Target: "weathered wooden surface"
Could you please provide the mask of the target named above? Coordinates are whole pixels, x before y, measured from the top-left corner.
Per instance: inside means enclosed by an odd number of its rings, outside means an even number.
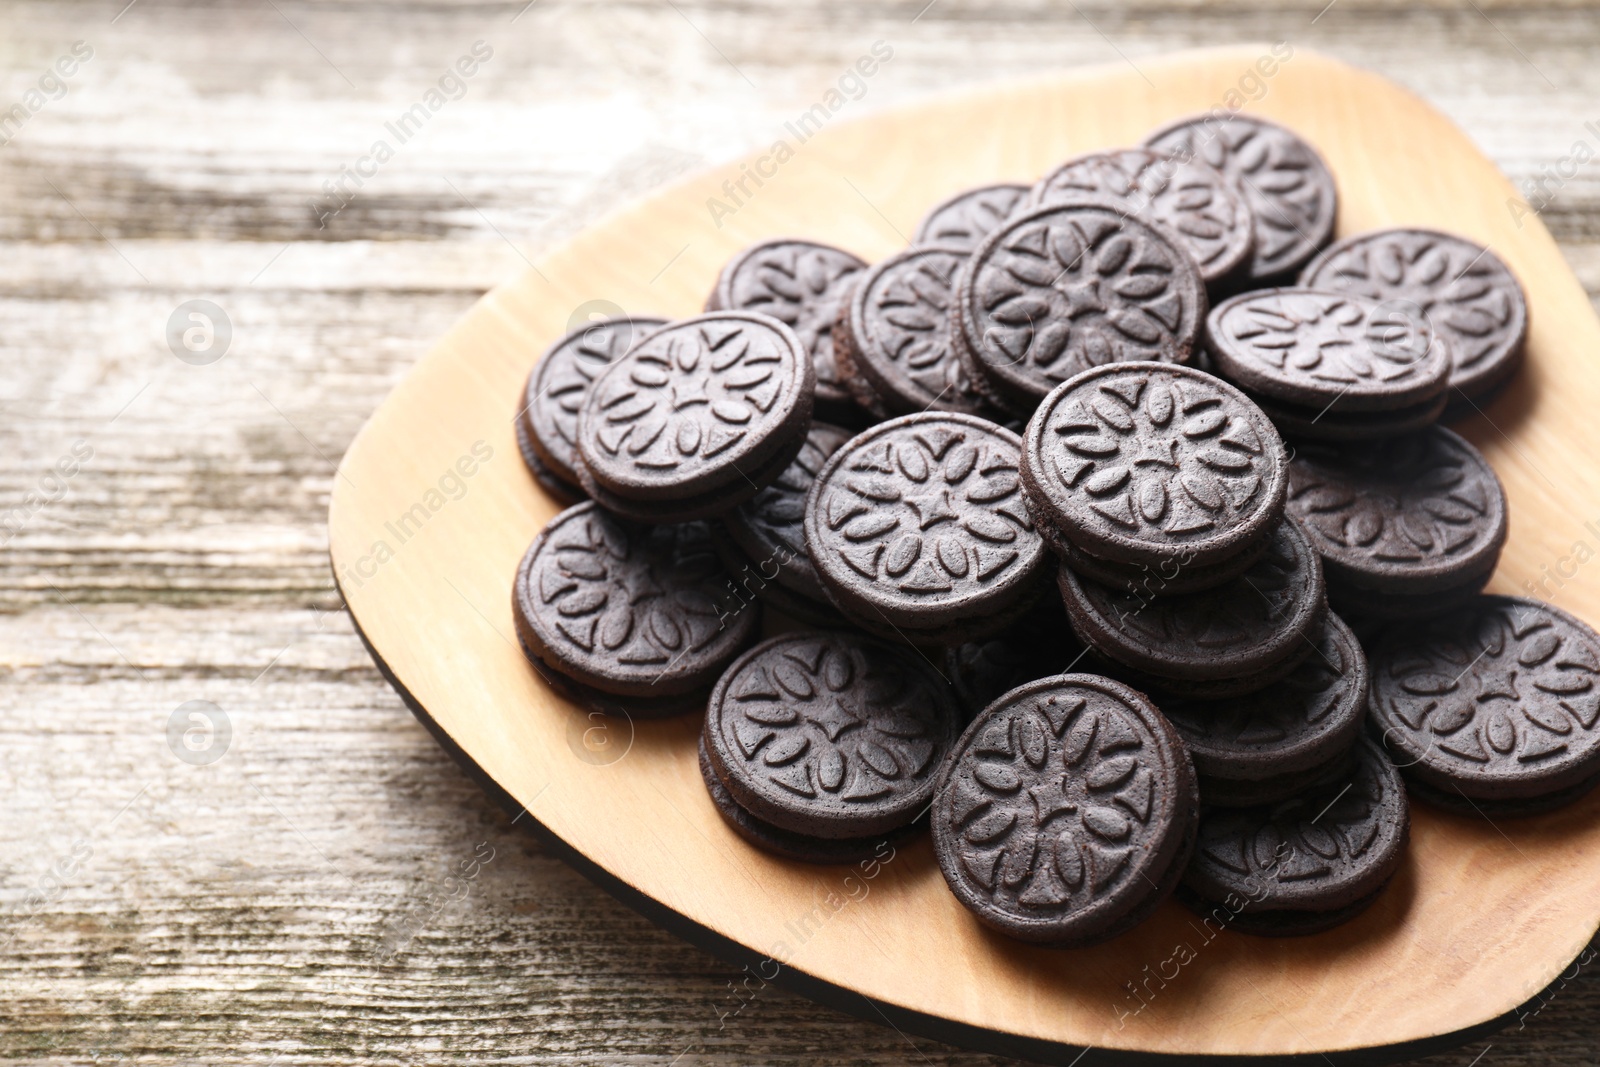
[[[540,248],[660,181],[763,141],[818,98],[875,39],[896,53],[853,108],[867,109],[958,84],[1217,41],[1284,37],[1382,71],[1442,106],[1518,181],[1553,173],[1544,217],[1593,295],[1600,296],[1600,161],[1563,167],[1578,141],[1600,151],[1600,12],[1583,6],[1429,5],[1406,11],[1350,0],[1270,6],[913,3],[888,6],[645,3],[313,4],[284,0],[222,8],[118,1],[0,6],[0,112],[82,39],[95,53],[0,151],[0,672],[0,1057],[26,1062],[306,1062],[979,1063],[978,1057],[846,1018],[772,989],[736,996],[731,969],[657,931],[542,854],[460,774],[377,676],[340,612],[327,575],[323,524],[333,461],[397,377],[480,292]],[[1584,968],[1524,1025],[1427,1063],[1591,1064],[1600,1041],[1600,983]],[[310,203],[479,39],[494,56],[322,229]],[[208,367],[178,361],[163,338],[168,315],[194,297],[221,304],[234,326],[228,354]],[[224,756],[208,766],[181,762],[167,745],[168,716],[189,699],[220,705],[234,731]],[[46,476],[75,447],[93,451],[70,478]]]

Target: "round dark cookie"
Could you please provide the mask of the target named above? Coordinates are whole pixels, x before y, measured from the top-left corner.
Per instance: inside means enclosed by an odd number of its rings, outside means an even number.
[[[581,486],[567,483],[554,473],[534,449],[524,419],[520,418],[514,420],[514,432],[520,454],[527,469],[537,484],[561,506],[569,506],[585,499],[587,495]]]
[[[1559,608],[1526,598],[1481,595],[1465,606],[1430,620],[1386,627],[1369,645],[1372,729],[1410,780],[1476,800],[1526,801],[1570,790],[1600,773],[1600,634]]]
[[[1368,441],[1424,429],[1447,415],[1447,394],[1442,394],[1432,400],[1405,408],[1382,412],[1343,412],[1282,404],[1265,397],[1251,396],[1285,439],[1300,441],[1322,441],[1335,442]]]
[[[1030,512],[1047,538],[1053,534],[1090,555],[1116,562],[1161,566],[1197,567],[1226,560],[1260,541],[1280,520],[1287,483],[1287,458],[1277,431],[1248,398],[1228,384],[1193,368],[1142,362],[1096,368],[1054,389],[1027,426],[1020,479]]]
[[[891,851],[923,829],[923,822],[911,823],[882,835],[851,839],[825,839],[787,831],[759,819],[738,805],[714,772],[702,735],[697,744],[699,768],[712,803],[721,817],[736,834],[750,844],[786,859],[815,864],[852,864],[860,861],[883,857],[885,847]]]
[[[571,502],[584,498],[577,486],[579,461],[577,441],[579,415],[584,399],[595,380],[614,362],[651,332],[668,324],[668,320],[656,317],[619,317],[585,324],[573,330],[547,348],[530,372],[524,390],[519,423],[531,449],[550,476],[578,493]],[[539,472],[530,460],[529,466],[539,478]]]
[[[683,693],[647,696],[613,694],[575,681],[535,653],[528,643],[519,624],[518,633],[518,646],[546,684],[562,698],[589,710],[609,716],[634,720],[657,719],[690,714],[703,715],[715,679]]]
[[[1131,564],[1105,560],[1087,553],[1059,537],[1046,539],[1065,564],[1087,579],[1148,597],[1196,592],[1215,587],[1239,576],[1256,563],[1271,544],[1269,532],[1264,534],[1225,560],[1203,564],[1186,563],[1181,556],[1169,558],[1153,566],[1147,563]]]
[[[704,309],[758,312],[775,318],[792,328],[813,360],[817,417],[848,424],[860,418],[852,411],[853,401],[835,365],[832,334],[840,309],[867,263],[847,251],[809,240],[777,239],[754,244],[730,260],[720,275]]]
[[[1209,808],[1201,816],[1197,848],[1182,881],[1186,891],[1201,902],[1239,901],[1238,916],[1339,912],[1348,919],[1351,906],[1370,902],[1400,868],[1409,835],[1409,810],[1402,778],[1377,745],[1365,738],[1357,742],[1354,768],[1343,778],[1276,804],[1245,808]],[[1251,933],[1307,933],[1316,923],[1282,925],[1270,920],[1252,925]]]
[[[1375,230],[1343,239],[1323,250],[1300,274],[1300,286],[1356,293],[1378,300],[1403,299],[1419,305],[1437,331],[1450,341],[1451,367],[1448,383],[1453,393],[1476,399],[1488,395],[1515,374],[1522,361],[1528,326],[1528,307],[1522,287],[1501,259],[1487,248],[1459,236],[1421,228]]]
[[[1246,391],[1291,406],[1344,413],[1388,411],[1418,407],[1445,393],[1450,366],[1448,343],[1437,339],[1425,316],[1414,305],[1375,301],[1359,295],[1306,289],[1280,288],[1246,292],[1218,304],[1207,320],[1207,349],[1218,374]]]
[[[1310,639],[1315,648],[1281,681],[1246,695],[1228,700],[1201,700],[1157,690],[1149,694],[1184,739],[1201,777],[1258,782],[1279,775],[1294,775],[1317,768],[1348,749],[1360,733],[1366,716],[1368,676],[1365,654],[1355,636],[1338,616],[1329,612]]]
[[[1507,536],[1507,506],[1503,487],[1487,461],[1472,445],[1448,429],[1432,426],[1420,432],[1367,443],[1299,448],[1290,464],[1287,508],[1309,534],[1322,557],[1328,582],[1396,595],[1441,592],[1484,579],[1494,569]]]
[[[1337,189],[1332,173],[1316,150],[1291,130],[1252,115],[1211,113],[1179,120],[1150,134],[1143,144],[1167,155],[1199,160],[1219,170],[1236,183],[1254,218],[1253,249],[1247,272],[1248,284],[1258,287],[1291,278],[1332,237],[1338,210]]]
[[[578,684],[618,696],[654,698],[688,693],[707,686],[759,631],[759,610],[730,610],[726,602],[728,577],[714,552],[705,523],[640,528],[609,515],[593,502],[584,502],[555,515],[534,540],[519,566],[512,593],[516,630],[530,656]]]
[[[1027,614],[1007,630],[987,640],[969,642],[944,650],[944,670],[969,720],[1009,690],[1038,679],[1074,671],[1084,656],[1085,648],[1070,628],[1058,595],[1047,591]]]
[[[776,557],[769,556],[757,561],[748,556],[733,539],[722,523],[712,522],[710,526],[712,543],[730,578],[731,593],[734,598],[745,603],[758,600],[764,605],[796,620],[816,626],[835,628],[846,625],[846,619],[823,593],[814,598],[793,589],[779,581]]]
[[[898,415],[930,410],[961,411],[989,417],[993,412],[954,349],[950,333],[950,313],[955,279],[968,257],[965,251],[939,246],[911,247],[875,265],[861,279],[848,303],[841,307],[841,320],[834,333],[840,374],[851,383],[858,402],[872,410]]]
[[[1052,388],[1084,371],[1106,364],[1135,361],[1191,362],[1199,344],[1208,305],[1203,279],[1193,259],[1160,229],[1127,214],[1126,210],[1105,202],[1079,202],[1037,208],[1011,217],[973,253],[957,284],[953,337],[976,382],[1007,408],[1025,417]]]
[[[1031,189],[1025,203],[1030,208],[1086,198],[1109,198],[1144,219],[1165,225],[1196,262],[1208,287],[1227,283],[1248,267],[1254,243],[1254,218],[1243,195],[1222,172],[1197,159],[1179,159],[1143,147],[1088,154],[1072,159],[1050,172]]]
[[[826,594],[807,551],[804,526],[806,502],[812,485],[828,458],[854,436],[849,430],[826,423],[814,421],[797,456],[776,479],[722,519],[728,534],[748,558],[763,564],[770,560],[777,564],[776,581],[809,599],[826,602]]]
[[[939,245],[971,252],[1024,200],[1030,187],[1023,184],[996,184],[976,187],[957,194],[943,201],[930,210],[918,225],[911,239],[911,245]]]
[[[1326,612],[1325,589],[1319,560],[1308,538],[1292,519],[1282,520],[1265,555],[1247,573],[1205,592],[1149,598],[1083,580],[1066,566],[1059,570],[1059,584],[1074,629],[1085,642],[1110,659],[1157,678],[1222,683],[1232,688],[1241,677],[1256,675],[1263,685],[1286,672],[1290,657],[1304,657],[1311,649],[1310,639]]]
[[[831,598],[850,616],[875,629],[887,627],[913,637],[963,642],[1002,628],[1007,612],[1024,610],[1038,595],[1047,554],[1023,504],[1017,478],[1020,441],[1015,434],[979,417],[958,413],[929,412],[892,419],[860,434],[834,453],[814,482],[806,505],[805,536],[810,556]]]
[[[759,819],[788,831],[826,838],[856,838],[882,834],[914,821],[931,800],[939,764],[957,738],[961,716],[942,679],[916,651],[847,631],[788,634],[762,642],[729,667],[715,687],[702,733],[713,771],[739,805]]]
[[[790,448],[797,452],[811,421],[813,364],[792,330],[765,315],[723,311],[678,321],[652,334],[613,363],[591,386],[580,412],[578,436],[581,480],[592,496],[600,497],[590,482],[609,495],[660,511],[660,506],[709,496],[726,487],[729,508],[760,489],[759,473],[771,482],[789,462],[773,466],[773,458]]]
[[[1159,906],[1188,859],[1198,807],[1194,772],[1185,748],[1169,725],[1141,694],[1107,678],[1071,673],[1022,685],[991,704],[966,730],[942,769],[931,815],[935,852],[951,892],[984,924],[1021,940],[1067,947],[1086,946],[1115,936]]]

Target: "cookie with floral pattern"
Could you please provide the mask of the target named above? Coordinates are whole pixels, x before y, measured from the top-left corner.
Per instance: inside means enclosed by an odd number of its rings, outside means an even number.
[[[702,733],[710,767],[739,806],[767,824],[795,833],[827,839],[857,839],[886,833],[916,820],[931,799],[938,767],[959,733],[959,712],[943,679],[917,651],[848,631],[789,633],[756,645],[726,670],[711,695]]]
[[[1193,767],[1181,740],[1145,696],[1113,680],[1089,674],[1067,674],[1023,685],[994,702],[966,729],[941,773],[930,818],[939,867],[956,898],[982,923],[1018,939],[1063,947],[1082,947],[1112,938],[1143,920],[1172,892],[1192,849],[1199,808]]]
[[[579,414],[578,433],[579,478],[589,495],[614,512],[639,521],[678,522],[726,513],[775,480],[802,449],[812,417],[813,363],[794,331],[779,321],[759,314],[721,310],[682,320],[656,331],[615,361],[591,386]]]
[[[1072,202],[1033,209],[1011,217],[973,252],[957,287],[953,336],[975,380],[1005,408],[1025,418],[1055,386],[1087,370],[1113,363],[1152,361],[1184,364],[1193,362],[1208,306],[1203,277],[1193,258],[1163,231],[1109,202]]]
[[[1018,478],[1020,441],[1013,432],[974,415],[951,412],[927,412],[889,420],[853,438],[832,455],[813,484],[806,508],[806,543],[815,567],[833,601],[859,626],[887,637],[937,644],[959,644],[998,632],[1024,612],[1042,591],[1046,552],[1024,504]]]
[[[1369,646],[1372,728],[1405,776],[1454,806],[1490,814],[1524,814],[1569,801],[1587,789],[1600,772],[1600,634],[1567,612],[1533,599],[1481,595],[1467,605],[1427,621],[1387,627]]]
[[[1098,368],[1055,388],[1028,423],[1021,479],[1028,506],[1047,539],[1108,561],[1193,572],[1258,547],[1281,517],[1287,484],[1287,458],[1282,441],[1268,419],[1238,390],[1201,370],[1141,361]]]
[[[1300,273],[1300,286],[1355,293],[1379,300],[1403,299],[1415,303],[1450,342],[1451,366],[1448,383],[1454,394],[1478,399],[1492,392],[1517,372],[1522,361],[1528,326],[1527,300],[1517,279],[1494,252],[1461,236],[1420,228],[1399,228],[1372,231],[1343,239],[1326,248]]]
[[[1222,925],[1243,932],[1267,936],[1296,936],[1320,932],[1348,921],[1372,905],[1402,863],[1409,836],[1409,808],[1402,778],[1378,746],[1365,738],[1356,744],[1354,765],[1341,776],[1278,803],[1239,809],[1210,808],[1201,817],[1196,850],[1183,879],[1180,897],[1203,916],[1213,914],[1223,902],[1240,902],[1236,915],[1231,907]]]
[[[550,521],[528,549],[517,571],[512,592],[515,628],[524,652],[543,675],[572,698],[603,711],[667,715],[703,707],[704,697],[723,669],[759,631],[760,608],[729,604],[728,577],[712,547],[705,523],[643,527],[618,520],[591,501],[568,508]]]
[[[1508,510],[1503,486],[1486,460],[1470,443],[1446,428],[1434,426],[1420,432],[1368,442],[1301,447],[1289,465],[1288,510],[1314,540],[1330,583],[1395,595],[1439,593],[1467,586],[1479,589],[1495,567],[1508,534]]]

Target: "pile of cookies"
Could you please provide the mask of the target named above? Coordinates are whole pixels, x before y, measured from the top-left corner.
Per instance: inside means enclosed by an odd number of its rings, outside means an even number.
[[[1073,158],[1032,185],[983,186],[935,205],[907,248],[872,266],[845,250],[799,239],[766,240],[730,260],[696,317],[590,323],[554,344],[531,371],[516,428],[530,473],[567,508],[530,545],[512,589],[518,636],[532,666],[572,702],[613,715],[702,715],[699,762],[711,805],[744,841],[798,862],[850,863],[927,827],[947,885],[979,921],[1023,940],[1073,947],[1116,937],[1175,895],[1217,926],[1266,935],[1310,934],[1348,920],[1378,898],[1405,855],[1411,798],[1492,818],[1541,812],[1582,795],[1600,776],[1600,635],[1539,601],[1482,595],[1508,533],[1505,492],[1482,455],[1437,420],[1474,411],[1517,371],[1528,325],[1519,283],[1490,250],[1429,230],[1383,230],[1333,242],[1337,184],[1318,152],[1292,131],[1253,116],[1213,114],[1177,122],[1132,148]]]

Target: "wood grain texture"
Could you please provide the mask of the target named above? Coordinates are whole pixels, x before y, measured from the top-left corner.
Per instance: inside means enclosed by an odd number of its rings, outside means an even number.
[[[0,551],[0,776],[7,810],[0,841],[0,1056],[18,1062],[459,1062],[863,1064],[996,1062],[863,1024],[767,987],[738,1014],[733,971],[641,921],[528,844],[447,760],[379,678],[340,615],[328,581],[323,525],[333,467],[358,427],[409,366],[489,286],[525,268],[523,259],[663,181],[766,142],[876,39],[893,41],[897,56],[858,104],[862,112],[949,87],[1216,42],[1283,36],[1391,75],[1445,110],[1519,183],[1557,165],[1598,115],[1600,22],[1592,5],[1337,5],[1312,24],[1323,4],[938,4],[858,5],[539,3],[513,23],[519,3],[186,6],[142,0],[113,24],[122,2],[0,6],[0,99],[9,107],[76,38],[93,42],[96,57],[0,151],[0,507],[15,507],[77,438],[92,443],[96,457]],[[472,41],[484,38],[497,58],[323,231],[305,204]],[[1491,1065],[1592,1063],[1600,994],[1586,968],[1522,1027],[1427,1063]],[[1593,298],[1600,296],[1600,171],[1589,165],[1563,184],[1543,216]],[[160,337],[173,306],[197,295],[221,302],[238,326],[231,355],[207,369],[177,363]],[[210,769],[178,763],[162,736],[168,714],[187,699],[211,699],[234,715],[235,748]],[[498,850],[463,899],[452,874],[482,840]],[[389,962],[375,949],[412,929],[418,934]],[[94,855],[58,880],[71,858],[80,837]]]

